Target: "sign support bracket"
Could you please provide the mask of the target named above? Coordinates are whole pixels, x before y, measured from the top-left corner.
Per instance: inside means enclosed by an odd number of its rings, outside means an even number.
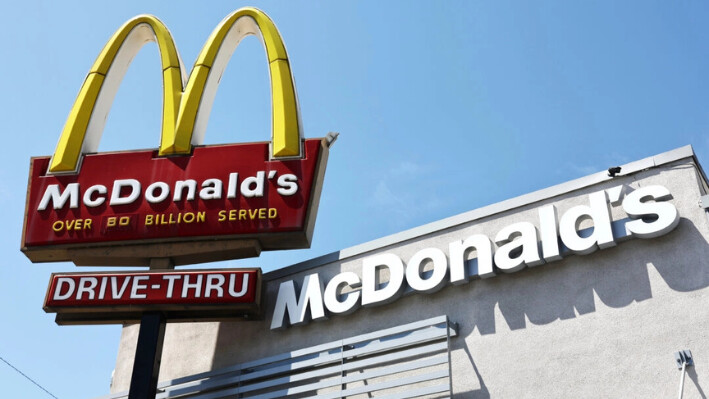
[[[152,399],[156,396],[166,323],[165,315],[160,312],[147,312],[142,315],[141,320],[128,398],[133,399]],[[170,258],[151,258],[150,270],[174,269],[174,264]]]

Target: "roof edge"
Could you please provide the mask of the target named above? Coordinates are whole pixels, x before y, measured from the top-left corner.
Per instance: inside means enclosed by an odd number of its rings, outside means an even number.
[[[608,175],[606,170],[576,179],[472,210],[360,244],[265,273],[263,274],[264,281],[270,281],[330,263],[356,256],[398,243],[410,240],[449,228],[541,201],[614,179]],[[622,173],[616,176],[624,176],[660,166],[686,158],[692,158],[700,172],[705,182],[707,182],[706,176],[698,161],[691,145],[687,145],[666,152],[622,165]]]

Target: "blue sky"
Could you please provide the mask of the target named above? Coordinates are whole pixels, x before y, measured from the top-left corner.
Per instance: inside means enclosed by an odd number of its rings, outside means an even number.
[[[0,99],[3,133],[0,203],[3,214],[0,278],[0,355],[60,398],[90,398],[108,393],[121,326],[58,327],[41,309],[50,273],[64,271],[91,271],[65,263],[32,265],[19,250],[30,156],[51,155],[72,103],[91,64],[111,34],[126,20],[142,12],[157,15],[170,28],[186,65],[189,69],[209,33],[228,12],[252,4],[267,12],[279,28],[289,51],[307,137],[321,137],[333,130],[342,134],[332,149],[311,249],[263,254],[260,258],[219,263],[216,267],[257,266],[268,271],[638,159],[691,143],[701,161],[709,161],[709,51],[707,47],[709,4],[701,2],[615,1],[472,2],[468,1],[258,2],[57,2],[31,0],[6,4],[0,18],[0,70],[3,92]],[[222,79],[206,134],[206,143],[264,141],[271,135],[269,81],[264,50],[255,38],[249,38],[238,48]],[[156,45],[148,44],[133,62],[112,106],[100,147],[102,151],[157,147],[159,140],[161,105],[160,65]],[[3,397],[50,398],[1,362]]]

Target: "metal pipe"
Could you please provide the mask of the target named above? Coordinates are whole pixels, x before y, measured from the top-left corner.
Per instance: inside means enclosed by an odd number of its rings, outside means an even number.
[[[678,399],[682,399],[683,395],[683,391],[685,378],[685,374],[687,363],[685,360],[682,364],[681,374],[681,378],[680,382]]]

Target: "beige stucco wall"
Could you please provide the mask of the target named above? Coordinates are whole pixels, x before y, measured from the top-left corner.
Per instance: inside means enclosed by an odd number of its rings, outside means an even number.
[[[680,375],[674,363],[673,352],[691,348],[697,365],[689,370],[684,398],[704,397],[704,388],[709,389],[709,259],[709,222],[699,203],[705,184],[692,156],[668,164],[602,182],[459,225],[265,282],[265,318],[261,321],[187,324],[168,324],[159,380],[167,380],[443,314],[459,324],[459,336],[453,339],[452,363],[454,395],[461,398],[512,397],[548,398],[575,397],[675,397]],[[492,238],[503,227],[522,220],[538,224],[537,208],[553,202],[561,214],[572,206],[588,203],[588,194],[621,184],[635,188],[657,184],[668,187],[681,217],[678,227],[667,235],[652,239],[633,239],[585,256],[571,256],[556,262],[458,286],[449,286],[434,294],[410,294],[393,303],[375,308],[361,308],[352,314],[275,331],[269,329],[278,286],[288,279],[300,283],[305,275],[317,272],[324,281],[347,269],[360,274],[362,258],[379,253],[393,253],[406,260],[423,247],[447,248],[449,242],[480,232]],[[124,327],[111,392],[126,391],[129,385],[138,327]],[[612,211],[615,220],[626,216],[617,206]]]

